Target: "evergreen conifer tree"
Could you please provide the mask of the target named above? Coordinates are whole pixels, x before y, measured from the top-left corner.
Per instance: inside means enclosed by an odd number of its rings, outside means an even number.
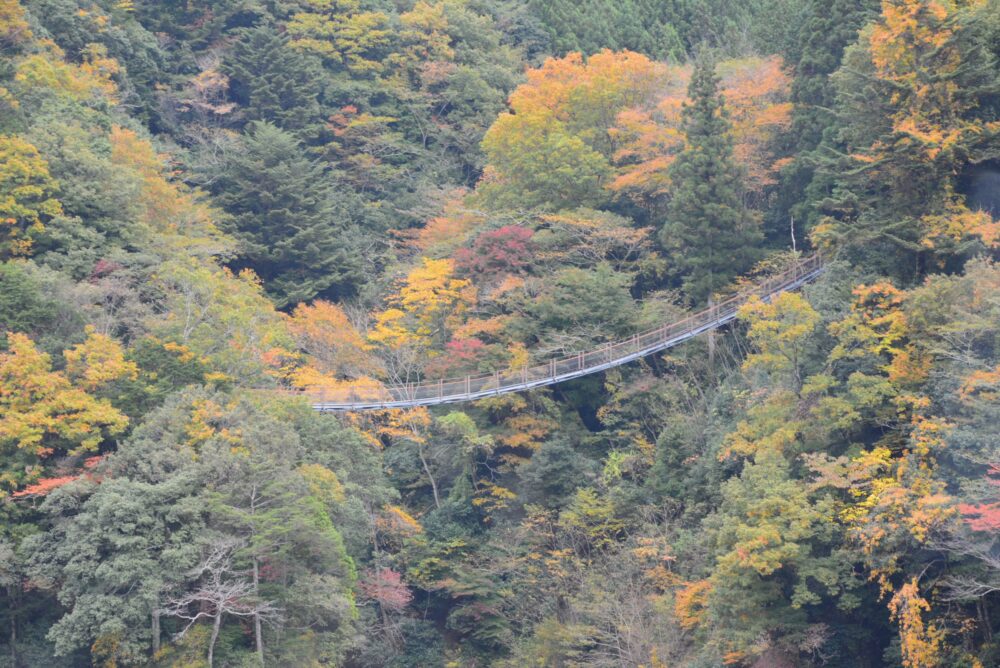
[[[683,276],[685,289],[692,300],[701,301],[726,284],[737,274],[750,266],[757,254],[756,247],[761,238],[758,223],[741,202],[741,172],[733,161],[733,143],[730,123],[719,88],[714,62],[702,56],[696,63],[688,91],[689,102],[684,107],[682,124],[686,137],[686,146],[671,166],[670,172],[674,190],[667,212],[667,219],[660,233],[661,242],[670,255],[674,269]]]
[[[242,107],[247,120],[263,120],[304,137],[310,135],[318,126],[321,116],[321,109],[318,101],[317,82],[322,80],[322,73],[315,58],[289,46],[289,38],[267,25],[242,31],[241,39],[235,44],[223,63],[222,72],[229,77],[231,95]]]
[[[244,137],[242,150],[232,157],[224,170],[212,184],[218,200],[231,215],[230,230],[240,242],[239,256],[230,266],[237,271],[249,267],[260,276],[267,291],[280,307],[322,295],[331,296],[351,291],[360,278],[360,257],[352,247],[358,236],[352,229],[349,199],[354,194],[338,194],[331,178],[318,163],[308,158],[294,136],[268,123],[255,122]]]
[[[793,130],[800,150],[811,150],[820,143],[825,129],[831,127],[834,121],[835,91],[829,76],[840,67],[845,48],[856,41],[860,29],[877,15],[878,0],[811,0],[811,13],[800,36],[800,44],[797,55],[798,61],[792,86],[792,97],[795,107],[793,114]]]
[[[877,15],[879,2],[874,0],[810,0],[809,15],[796,48],[785,56],[796,64],[792,87],[793,115],[792,138],[796,155],[793,161],[783,173],[783,203],[778,206],[781,212],[779,229],[787,229],[788,223],[784,216],[791,216],[793,221],[800,221],[806,231],[816,222],[816,202],[828,194],[833,185],[829,176],[816,174],[816,165],[832,147],[841,147],[836,140],[837,119],[835,115],[836,91],[830,76],[841,66],[845,48],[857,40],[860,29]]]

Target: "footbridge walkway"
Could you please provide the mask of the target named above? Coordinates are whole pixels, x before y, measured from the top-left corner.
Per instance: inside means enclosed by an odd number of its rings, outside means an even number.
[[[734,320],[740,307],[754,294],[766,302],[782,292],[794,290],[814,280],[823,270],[823,261],[818,254],[803,259],[785,271],[758,284],[751,289],[681,320],[587,351],[549,360],[540,364],[461,378],[418,382],[385,387],[353,386],[307,394],[315,410],[324,412],[362,411],[423,406],[462,402],[550,385],[600,372],[670,348]]]

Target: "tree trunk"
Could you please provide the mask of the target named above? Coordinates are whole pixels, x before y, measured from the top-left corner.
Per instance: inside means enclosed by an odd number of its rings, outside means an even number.
[[[157,600],[152,615],[151,631],[152,639],[152,652],[155,657],[160,648],[160,636],[161,634],[160,623],[159,600]]]
[[[256,612],[253,617],[254,621],[255,641],[256,651],[258,658],[258,662],[262,668],[264,665],[264,651],[262,637],[262,628],[260,614]],[[255,596],[260,595],[258,594],[259,578],[259,565],[257,557],[254,555],[252,563],[252,573]]]
[[[418,443],[418,455],[431,484],[433,496],[436,508],[440,509],[440,505],[438,489],[434,478],[430,470],[423,452],[423,446]]]
[[[16,591],[16,586],[10,586],[8,589],[8,596],[10,603],[9,607],[10,611],[10,633],[9,638],[11,662],[13,668],[21,668],[17,651],[17,619],[16,612],[17,608]]]
[[[984,600],[980,598],[979,603],[981,609],[984,622],[983,626],[985,631],[986,638],[988,642],[993,642],[993,633],[992,624],[989,613],[989,609]]]
[[[210,644],[208,650],[207,661],[209,668],[214,668],[214,647],[218,637],[221,624],[222,612],[220,608],[217,612],[214,618],[213,627],[210,639]]]
[[[264,656],[261,621],[260,614],[255,612],[253,616],[255,637],[255,647],[260,666],[264,667]],[[252,558],[252,576],[254,596],[259,599],[259,561],[255,552]],[[251,490],[250,513],[252,517],[256,514],[257,488],[255,484]],[[253,547],[255,535],[255,523],[251,523],[251,543],[252,549],[257,549]]]

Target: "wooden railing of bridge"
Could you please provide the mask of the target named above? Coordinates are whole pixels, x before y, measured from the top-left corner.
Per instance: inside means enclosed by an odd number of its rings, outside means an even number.
[[[539,364],[452,379],[432,380],[382,387],[354,386],[304,393],[317,411],[362,411],[435,405],[468,401],[550,385],[603,371],[667,349],[732,321],[740,308],[754,294],[766,301],[783,292],[794,290],[815,279],[823,270],[822,258],[817,254],[802,260],[783,272],[770,278],[735,296],[685,318],[591,350],[549,360]]]

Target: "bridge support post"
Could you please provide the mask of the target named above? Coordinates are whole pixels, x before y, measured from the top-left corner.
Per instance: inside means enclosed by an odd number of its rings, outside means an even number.
[[[707,332],[708,338],[708,361],[709,369],[714,370],[715,348],[715,329],[713,328]],[[713,296],[709,296],[709,321],[713,323],[717,321],[716,305]]]

